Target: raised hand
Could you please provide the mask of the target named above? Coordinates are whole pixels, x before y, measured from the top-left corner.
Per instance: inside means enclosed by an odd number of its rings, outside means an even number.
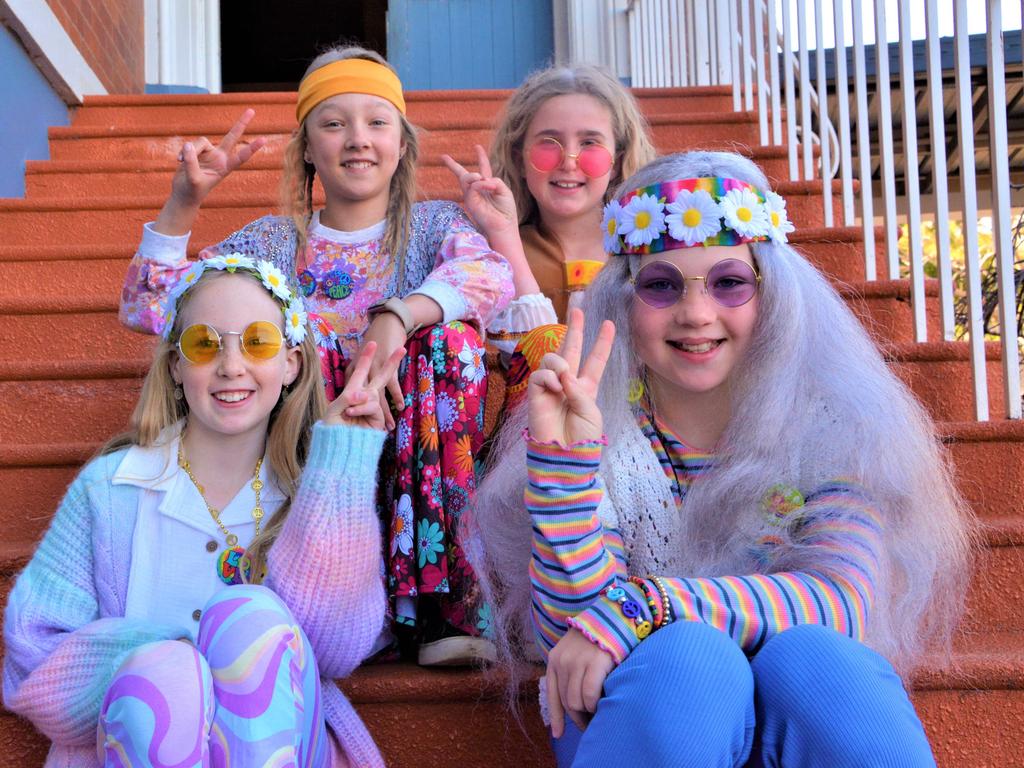
[[[569,314],[567,331],[561,347],[557,353],[548,353],[542,359],[538,370],[530,376],[528,388],[528,423],[531,437],[541,442],[555,442],[564,446],[576,442],[597,440],[602,437],[603,419],[596,402],[596,397],[615,334],[615,327],[609,320],[603,322],[593,349],[581,365],[583,331],[585,323],[584,312],[574,308]]]
[[[553,738],[561,738],[564,732],[564,719],[567,714],[580,730],[584,730],[595,712],[603,691],[603,684],[615,665],[611,655],[592,643],[581,632],[571,627],[549,654],[545,678],[546,695]]]
[[[397,411],[403,411],[405,401],[397,373],[398,366],[390,367],[390,359],[397,354],[399,362],[405,355],[406,334],[401,320],[391,313],[381,312],[373,317],[364,335],[360,355],[372,344],[374,351],[370,358],[369,376],[376,380],[383,372],[388,374],[383,384],[377,392],[384,414],[386,429],[390,432],[395,426],[395,421],[387,401],[387,395],[391,396],[391,401]],[[351,363],[346,371],[346,382],[354,369],[355,363]]]
[[[470,171],[446,154],[441,156],[442,161],[458,180],[461,188],[465,207],[482,233],[490,240],[497,234],[511,230],[518,230],[519,224],[515,201],[510,189],[500,178],[493,176],[492,169],[486,153],[482,146],[475,145],[479,172]]]
[[[387,428],[385,402],[381,394],[388,382],[393,378],[404,356],[404,348],[394,350],[375,374],[370,378],[370,371],[377,348],[376,342],[370,341],[363,345],[346,378],[346,384],[342,392],[328,407],[323,418],[325,424],[346,424],[381,430]]]
[[[247,126],[256,113],[253,109],[246,109],[237,121],[215,147],[205,136],[184,144],[178,158],[178,164],[173,178],[171,194],[153,227],[158,232],[171,235],[184,234],[189,231],[201,204],[216,185],[249,159],[267,143],[266,137],[258,137],[248,142],[241,142]]]

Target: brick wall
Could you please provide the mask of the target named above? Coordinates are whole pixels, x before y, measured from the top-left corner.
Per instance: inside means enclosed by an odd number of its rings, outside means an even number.
[[[144,0],[47,0],[49,6],[81,53],[110,93],[142,93],[145,83],[144,30]]]

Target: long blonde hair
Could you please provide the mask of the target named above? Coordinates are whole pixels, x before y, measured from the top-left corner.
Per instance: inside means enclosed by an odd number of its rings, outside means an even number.
[[[397,259],[397,271],[400,286],[404,280],[405,252],[410,238],[412,209],[417,194],[416,179],[416,166],[419,152],[417,131],[407,118],[399,112],[402,145],[404,150],[390,184],[384,243],[392,258]],[[305,248],[308,228],[313,210],[313,190],[316,168],[304,160],[308,143],[306,119],[294,133],[285,150],[280,190],[283,212],[293,220],[297,231],[296,260]],[[335,61],[356,58],[368,60],[391,68],[387,61],[376,52],[356,46],[336,46],[315,57],[304,74],[303,79],[316,70]]]
[[[533,72],[509,99],[501,116],[492,142],[491,159],[494,175],[503,179],[513,193],[519,214],[520,224],[540,224],[539,209],[525,182],[523,148],[530,123],[545,101],[555,96],[581,94],[594,98],[609,110],[615,144],[613,170],[605,196],[605,203],[616,186],[654,158],[656,153],[649,137],[647,124],[633,96],[605,68],[587,64],[576,64],[563,67],[553,67]]]
[[[270,415],[266,449],[268,460],[286,499],[261,533],[249,546],[248,554],[254,565],[253,574],[262,574],[268,551],[281,529],[288,514],[308,453],[313,423],[321,418],[326,408],[326,403],[312,330],[307,326],[306,338],[299,347],[301,354],[300,372],[288,390],[282,390],[282,396]],[[208,269],[179,300],[174,326],[168,338],[158,344],[137,403],[129,420],[129,429],[107,442],[99,452],[103,455],[133,444],[146,448],[155,445],[162,431],[188,418],[188,405],[185,399],[175,397],[176,384],[172,375],[172,366],[178,354],[175,341],[180,336],[183,312],[198,286],[223,278],[228,273]]]

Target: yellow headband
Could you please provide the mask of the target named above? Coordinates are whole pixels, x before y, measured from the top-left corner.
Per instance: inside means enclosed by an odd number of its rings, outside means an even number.
[[[377,96],[391,102],[404,116],[406,109],[401,83],[396,74],[388,67],[365,59],[351,58],[332,62],[315,70],[302,80],[299,86],[296,116],[300,124],[314,107],[322,101],[335,95],[347,93],[359,93]]]

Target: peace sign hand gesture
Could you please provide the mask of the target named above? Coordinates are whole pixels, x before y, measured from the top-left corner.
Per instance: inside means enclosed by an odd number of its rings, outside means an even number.
[[[179,163],[172,181],[172,198],[182,205],[195,207],[200,205],[212,189],[233,171],[246,162],[267,143],[266,137],[258,137],[247,143],[238,144],[255,113],[254,109],[246,109],[237,121],[215,147],[206,137],[201,137],[192,142],[185,142],[178,157]]]
[[[405,355],[405,349],[400,347],[391,354],[373,378],[368,380],[371,366],[377,347],[376,341],[369,341],[362,347],[348,376],[342,393],[328,405],[322,421],[327,424],[345,424],[379,430],[386,430],[386,423],[384,409],[384,398],[380,395],[383,389],[394,375]]]
[[[530,376],[528,388],[528,424],[531,437],[540,442],[555,442],[565,447],[576,442],[600,440],[603,433],[603,418],[595,400],[610,352],[616,329],[611,321],[603,322],[593,348],[581,366],[582,340],[585,322],[584,313],[576,308],[570,312],[567,331],[560,350],[556,353],[548,353],[542,359],[539,369]]]
[[[478,143],[475,147],[480,172],[471,172],[447,154],[441,156],[442,161],[458,180],[462,191],[465,207],[482,233],[490,240],[497,234],[511,230],[518,230],[519,224],[515,201],[510,189],[500,178],[493,176],[491,165],[484,149]]]

